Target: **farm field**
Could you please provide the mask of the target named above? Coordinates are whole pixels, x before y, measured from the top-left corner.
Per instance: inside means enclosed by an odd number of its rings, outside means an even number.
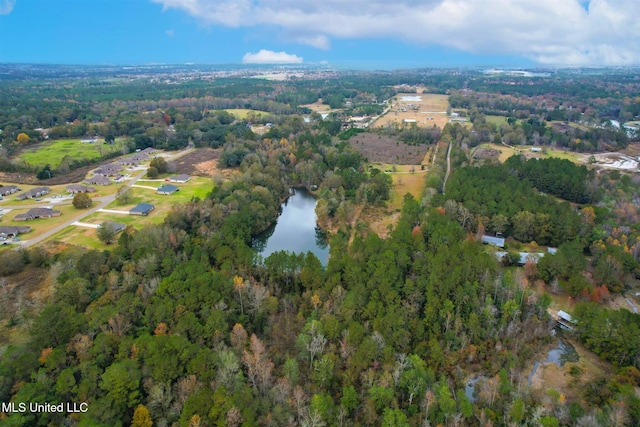
[[[109,153],[117,152],[121,152],[123,141],[118,140],[112,145],[104,144],[100,142],[92,143],[83,143],[78,139],[63,139],[61,140],[48,141],[28,148],[19,155],[17,160],[24,162],[32,166],[43,167],[49,164],[54,169],[58,168],[64,157],[69,156],[71,160],[83,160],[81,159],[93,160],[100,159]]]
[[[447,109],[449,108],[448,95],[419,93],[400,93],[390,100],[391,107],[388,113],[376,120],[375,127],[383,127],[393,125],[402,126],[406,120],[413,120],[418,126],[427,127],[436,126],[442,129],[448,122]]]

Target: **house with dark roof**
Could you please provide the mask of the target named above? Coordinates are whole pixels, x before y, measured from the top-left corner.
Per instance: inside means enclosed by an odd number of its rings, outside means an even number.
[[[85,183],[93,185],[107,185],[111,184],[111,182],[107,176],[97,174],[92,177],[85,180]]]
[[[121,169],[120,165],[119,165],[109,164],[111,165],[106,165],[102,167],[95,170],[93,173],[97,175],[114,176],[119,174]]]
[[[15,193],[19,191],[21,191],[21,189],[16,186],[10,185],[12,186],[4,186],[0,187],[0,196],[7,196]]]
[[[164,185],[163,185],[157,189],[157,194],[170,195],[180,190],[177,186],[170,184],[166,184]]]
[[[21,233],[27,233],[31,231],[31,227],[27,226],[0,226],[0,237],[5,238],[10,237],[14,237]]]
[[[82,193],[94,192],[97,190],[93,187],[87,186],[79,184],[71,184],[66,187],[66,191],[73,194]]]
[[[173,176],[169,178],[170,182],[185,183],[189,181],[191,177],[190,175],[186,174],[178,174],[180,175]]]
[[[37,198],[50,193],[51,192],[50,188],[46,187],[36,187],[34,188],[23,193],[22,193],[16,197],[16,200],[24,200],[28,198]]]
[[[31,220],[39,218],[47,218],[56,217],[61,215],[60,211],[47,208],[33,208],[25,213],[16,215],[16,217],[14,217],[14,221],[20,221]]]
[[[140,203],[128,212],[132,215],[141,215],[145,216],[149,214],[155,208],[154,205],[146,203]]]

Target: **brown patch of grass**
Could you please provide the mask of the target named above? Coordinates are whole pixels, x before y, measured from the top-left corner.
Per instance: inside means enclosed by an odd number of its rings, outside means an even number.
[[[419,165],[424,158],[430,146],[425,145],[409,145],[395,138],[370,132],[363,132],[351,138],[349,142],[351,146],[370,162],[375,163],[393,163],[401,165]]]

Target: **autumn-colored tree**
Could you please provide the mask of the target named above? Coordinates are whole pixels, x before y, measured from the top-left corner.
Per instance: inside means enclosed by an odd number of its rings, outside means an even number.
[[[255,334],[252,334],[250,340],[250,349],[244,351],[243,362],[247,368],[247,376],[255,388],[264,393],[268,389],[271,382],[272,372],[274,365],[272,361],[270,360],[266,351],[266,347]]]
[[[29,136],[25,133],[20,133],[17,135],[17,139],[18,143],[23,144],[25,144],[29,142],[30,140]]]
[[[135,409],[132,422],[131,427],[152,427],[153,423],[148,409],[144,405],[140,405]]]

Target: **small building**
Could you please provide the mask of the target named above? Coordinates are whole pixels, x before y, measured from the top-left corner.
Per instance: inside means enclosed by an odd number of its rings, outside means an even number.
[[[562,310],[559,310],[557,314],[557,322],[559,326],[563,329],[568,330],[572,330],[575,325],[575,321],[570,314],[567,313]]]
[[[91,138],[81,139],[81,143],[94,143],[98,141],[97,137],[95,137]]]
[[[15,237],[19,234],[27,233],[31,231],[31,227],[27,226],[0,226],[0,238],[7,239],[5,238]]]
[[[85,183],[93,185],[109,185],[112,183],[111,182],[107,176],[97,174],[92,177],[85,180]]]
[[[121,232],[126,229],[126,224],[115,222],[109,221],[105,221],[104,223],[99,226],[99,228],[106,224],[108,226],[112,228],[116,234]]]
[[[542,148],[540,147],[531,147],[530,151],[532,152],[536,152],[537,153],[542,152]]]
[[[16,200],[24,200],[28,198],[36,198],[41,197],[51,192],[50,188],[46,187],[36,187],[32,189],[25,192],[21,194],[16,197]]]
[[[164,185],[163,185],[157,189],[157,194],[170,195],[180,190],[177,186],[170,184],[166,184]]]
[[[172,182],[180,183],[184,183],[188,182],[191,178],[191,176],[187,174],[178,174],[180,175],[173,176],[169,178],[169,181]]]
[[[143,150],[140,152],[149,156],[157,152],[159,150],[155,150],[157,149],[150,147],[148,147]]]
[[[12,186],[4,186],[0,187],[0,196],[7,196],[15,193],[19,191],[21,191],[21,189],[16,186],[10,185]]]
[[[552,254],[556,254],[558,249],[554,247],[548,247],[547,249],[547,253]]]
[[[146,203],[140,203],[128,212],[132,215],[140,215],[145,216],[149,214],[153,209],[154,211],[154,205]]]
[[[501,237],[495,237],[491,236],[483,235],[481,239],[482,243],[486,244],[490,244],[499,247],[503,248],[505,245],[505,239]]]
[[[62,212],[48,208],[33,208],[25,213],[16,215],[16,217],[14,217],[14,221],[20,221],[31,220],[39,218],[48,218],[60,216]]]
[[[79,184],[71,184],[66,187],[66,191],[73,194],[94,192],[97,190],[93,187],[87,186]]]

